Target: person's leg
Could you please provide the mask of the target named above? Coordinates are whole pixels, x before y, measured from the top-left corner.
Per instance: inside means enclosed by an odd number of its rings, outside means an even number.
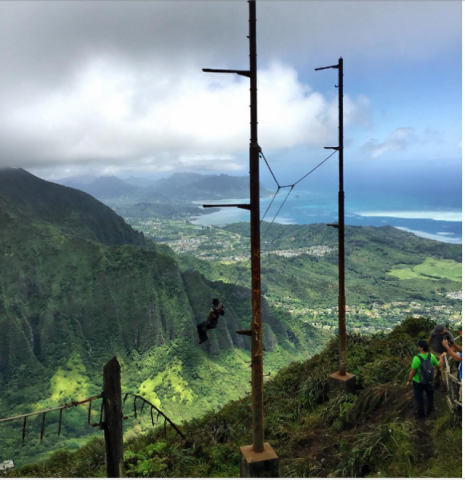
[[[426,414],[427,416],[434,412],[434,386],[432,385],[428,385],[425,389],[426,392],[427,402]]]
[[[208,338],[206,334],[207,326],[207,322],[205,321],[203,322],[202,322],[197,325],[197,329],[200,342],[198,343],[202,343],[209,339]]]
[[[435,368],[434,388],[440,388],[441,380],[441,371],[440,367],[436,367],[438,368]]]
[[[422,385],[418,382],[413,381],[412,384],[413,382],[414,397],[416,402],[417,408],[417,418],[420,419],[425,417],[424,405],[423,390],[424,390]]]

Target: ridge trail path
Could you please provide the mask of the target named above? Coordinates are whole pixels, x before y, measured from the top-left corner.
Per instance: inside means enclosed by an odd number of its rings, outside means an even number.
[[[309,465],[309,476],[324,477],[333,476],[333,472],[338,468],[340,447],[343,442],[350,443],[360,435],[372,431],[373,427],[395,421],[401,423],[411,420],[415,426],[413,443],[415,458],[425,462],[439,453],[430,432],[431,426],[439,414],[448,408],[446,400],[446,395],[437,389],[435,393],[435,404],[436,410],[430,418],[422,422],[414,420],[415,403],[412,388],[404,386],[376,386],[366,388],[358,393],[358,398],[356,402],[354,416],[346,427],[337,434],[332,427],[320,423],[307,428],[295,443],[295,457]],[[372,473],[367,470],[364,475]]]

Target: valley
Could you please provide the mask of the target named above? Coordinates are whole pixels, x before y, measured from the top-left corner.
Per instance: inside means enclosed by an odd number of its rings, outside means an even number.
[[[461,259],[460,248],[444,246],[445,251],[455,252],[451,258],[432,258],[421,254],[421,240],[414,240],[412,235],[401,232],[390,227],[385,227],[386,232],[395,233],[398,241],[418,243],[415,254],[410,256],[406,264],[399,263],[397,258],[381,262],[376,256],[386,257],[395,253],[393,248],[383,251],[379,249],[364,255],[363,262],[370,256],[372,262],[380,264],[380,271],[372,270],[378,289],[382,289],[383,283],[389,287],[409,285],[409,280],[416,281],[408,296],[403,292],[390,298],[373,295],[369,298],[353,304],[348,296],[346,309],[347,327],[349,331],[366,333],[389,332],[407,316],[433,318],[438,322],[460,325],[462,320],[461,295]],[[275,308],[284,310],[293,316],[315,327],[337,332],[338,315],[337,298],[333,296],[333,300],[326,302],[323,294],[316,304],[305,301],[305,296],[283,295],[267,281],[267,272],[279,265],[284,266],[282,259],[292,259],[299,262],[300,268],[299,276],[305,272],[312,277],[316,258],[334,265],[334,257],[337,253],[337,241],[330,228],[324,235],[320,226],[276,226],[285,236],[269,240],[262,236],[262,257],[265,292],[264,297]],[[235,281],[234,270],[237,266],[240,272],[247,267],[250,255],[246,224],[219,227],[194,225],[187,219],[177,220],[160,218],[146,219],[135,217],[125,217],[126,221],[147,237],[159,243],[167,245],[180,256],[181,264],[194,264],[208,276],[215,275],[217,279]],[[348,237],[349,260],[359,261],[361,255],[356,248],[351,248],[351,238]],[[362,279],[356,276],[356,270],[348,270],[349,281],[363,285]],[[317,232],[322,240],[321,245],[313,240],[312,235]],[[334,277],[334,269],[328,265],[328,274]],[[248,278],[243,274],[244,280],[241,284],[247,286]],[[348,227],[348,232],[356,232],[355,227]],[[268,224],[264,223],[262,231],[267,229]],[[189,256],[201,261],[196,263]],[[208,267],[203,262],[212,263]]]
[[[123,204],[109,208],[86,193],[40,180],[22,169],[0,170],[0,271],[0,329],[0,418],[57,406],[101,392],[101,367],[116,354],[121,363],[124,390],[146,396],[176,422],[183,422],[220,409],[229,402],[243,397],[249,386],[249,344],[236,331],[250,326],[249,249],[248,225],[240,223],[214,227],[201,227],[191,224],[184,205],[181,212],[172,204],[155,217],[153,207],[145,205],[144,216],[117,216]],[[461,321],[461,246],[430,241],[391,227],[347,227],[347,327],[353,334],[391,332],[406,317],[430,316],[433,320],[456,325]],[[263,225],[262,292],[262,316],[264,324],[264,365],[271,378],[292,362],[309,359],[322,350],[337,331],[337,232],[322,225]],[[57,448],[75,450],[98,432],[85,423],[85,408],[78,408],[66,414],[60,437],[56,436],[58,417],[46,417],[44,441],[40,441],[40,419],[29,423],[25,446],[21,448],[21,426],[16,422],[0,427],[2,454],[18,466],[48,457]],[[199,346],[195,324],[204,321],[214,297],[226,300],[226,315],[205,345]],[[129,440],[151,430],[151,424],[139,418],[125,422],[125,438]],[[125,212],[134,214],[135,203]],[[100,415],[94,406],[91,417]]]

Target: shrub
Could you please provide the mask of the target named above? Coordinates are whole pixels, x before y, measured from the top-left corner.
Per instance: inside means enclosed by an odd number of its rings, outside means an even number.
[[[382,358],[372,363],[368,363],[359,370],[360,380],[365,387],[369,386],[385,384],[401,384],[407,377],[408,362],[403,363],[397,357],[385,357],[387,358]]]
[[[423,317],[417,318],[411,317],[407,317],[401,324],[394,329],[393,333],[405,333],[413,337],[418,337],[421,333],[425,336],[429,336],[429,334],[434,328],[436,323],[432,320],[428,318]]]
[[[352,408],[357,397],[351,394],[341,394],[331,400],[325,405],[321,415],[324,422],[328,425],[333,425],[334,428],[339,431],[347,424]]]

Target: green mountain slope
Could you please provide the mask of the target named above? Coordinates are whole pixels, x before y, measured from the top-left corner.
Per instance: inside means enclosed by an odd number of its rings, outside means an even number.
[[[461,477],[462,430],[454,421],[441,392],[435,394],[436,411],[425,423],[414,421],[414,404],[412,388],[405,385],[412,356],[416,353],[415,341],[419,337],[427,337],[434,323],[428,320],[410,318],[388,335],[370,337],[348,335],[348,371],[357,375],[357,395],[333,394],[328,399],[328,375],[337,369],[337,339],[333,339],[320,354],[309,360],[291,364],[265,384],[265,437],[280,456],[280,477],[440,477]],[[180,426],[188,440],[183,443],[173,431],[164,434],[163,428],[156,428],[148,433],[128,440],[125,444],[125,472],[127,477],[239,477],[239,446],[251,444],[251,421],[250,398],[245,397],[227,405],[221,410],[184,423]],[[12,476],[50,477],[84,477],[105,475],[103,441],[100,437],[74,453],[59,451],[44,463],[28,466],[8,474]]]
[[[230,287],[222,282],[213,282],[196,272],[181,272],[174,253],[165,246],[154,246],[150,252],[136,245],[104,246],[103,241],[139,239],[137,234],[109,209],[82,192],[40,181],[20,172],[17,188],[12,188],[0,197],[0,332],[0,418],[85,398],[101,390],[101,365],[114,355],[122,359],[125,388],[147,395],[177,421],[195,416],[239,397],[246,388],[249,371],[247,367],[248,344],[235,330],[247,328],[250,323],[250,291],[239,286],[228,301],[226,315],[206,345],[199,347],[195,324],[206,319],[213,297],[224,298]],[[294,322],[280,320],[264,301],[263,312],[266,368],[272,373],[296,358],[304,358],[320,349],[325,337],[324,333],[310,328],[307,336],[299,339],[292,336]],[[32,442],[18,451],[18,433],[14,425],[1,425],[0,434],[3,455],[14,458],[18,464],[64,445],[77,447],[84,437],[95,432],[78,422],[76,412],[71,414],[57,445],[47,436],[41,446],[38,440],[39,425],[31,423]],[[97,223],[110,231],[101,243],[87,239]],[[19,196],[25,183],[38,190],[38,200],[34,205],[32,193]],[[83,213],[68,221],[70,211]],[[119,224],[125,237],[119,237],[115,231]],[[13,170],[10,174],[11,185],[17,178]],[[51,426],[58,420],[51,418],[46,425]],[[224,375],[229,375],[228,385],[224,384]]]
[[[146,242],[144,236],[130,227],[112,210],[89,195],[77,190],[42,180],[22,169],[7,168],[0,170],[0,214],[2,218],[2,227],[6,215],[24,224],[33,224],[37,222],[46,222],[58,228],[63,232],[99,242],[108,245],[119,245],[128,244],[144,246]]]

